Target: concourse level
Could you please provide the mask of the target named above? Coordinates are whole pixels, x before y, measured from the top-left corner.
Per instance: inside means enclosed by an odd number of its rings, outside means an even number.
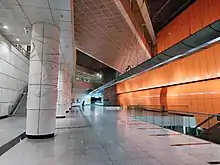
[[[1,164],[8,165],[15,165],[19,164],[26,165],[49,165],[53,164],[72,165],[207,165],[213,163],[217,163],[219,159],[220,146],[216,144],[190,136],[186,135],[139,120],[134,114],[143,116],[144,112],[138,113],[133,113],[136,111],[124,110],[117,110],[112,107],[108,107],[91,105],[92,106],[85,106],[83,111],[76,107],[73,108],[67,118],[61,119],[57,119],[56,134],[54,138],[44,140],[26,139],[16,145],[0,157]],[[157,115],[151,112],[148,116]]]

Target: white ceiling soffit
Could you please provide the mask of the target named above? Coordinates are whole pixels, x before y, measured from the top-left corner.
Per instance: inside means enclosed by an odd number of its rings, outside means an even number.
[[[16,38],[20,39],[19,40],[19,44],[23,44],[27,45],[30,44],[31,38],[31,29],[29,29],[29,33],[25,33],[25,28],[31,28],[31,24],[38,22],[42,22],[54,24],[60,28],[60,44],[62,51],[61,51],[65,56],[65,60],[69,61],[73,61],[73,35],[72,14],[71,0],[0,0],[0,23],[4,25],[8,26],[8,29],[4,31],[4,36],[13,43],[15,44],[17,43]],[[14,39],[7,38],[7,35],[11,35],[14,36]]]

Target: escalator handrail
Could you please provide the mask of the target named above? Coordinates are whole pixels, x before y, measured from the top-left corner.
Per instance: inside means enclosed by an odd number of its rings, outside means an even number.
[[[195,114],[200,115],[214,116],[218,117],[216,116],[220,116],[220,114],[207,113],[197,112],[187,111],[183,111],[175,109],[171,110],[167,109],[165,109],[165,112],[170,112],[183,113],[193,115]],[[145,107],[149,106],[150,109],[159,110],[157,111],[162,111],[162,109],[160,108],[150,108],[150,106],[148,105],[141,105],[135,104],[137,105],[129,105],[127,106],[132,106],[136,107],[134,106],[138,107],[143,106],[147,106]]]
[[[210,116],[202,122],[195,127],[195,129],[196,129],[207,122],[215,117],[216,117],[216,115],[212,115]]]

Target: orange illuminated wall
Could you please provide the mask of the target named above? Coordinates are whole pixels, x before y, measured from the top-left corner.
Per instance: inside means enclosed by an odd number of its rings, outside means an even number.
[[[207,49],[182,59],[175,61],[156,69],[149,71],[130,79],[120,83],[117,85],[118,103],[126,107],[128,105],[144,105],[156,107],[160,108],[163,104],[167,109],[172,110],[176,110],[193,112],[214,113],[220,113],[220,45],[218,44]],[[165,99],[160,97],[162,97],[161,92],[166,87]]]
[[[209,48],[187,57],[175,61],[156,69],[146,72],[128,80],[124,81],[117,85],[117,93],[121,93],[140,90],[143,89],[147,89],[176,84],[185,83],[213,78],[220,77],[220,45],[218,44]]]
[[[189,56],[172,62],[159,68],[154,69],[117,84],[116,89],[118,97],[118,102],[125,107],[129,105],[144,105],[154,107],[160,109],[164,108],[170,110],[175,110],[192,112],[215,113],[220,113],[220,44],[216,44],[211,47]],[[220,18],[220,12],[219,8],[220,4],[220,0],[198,0],[194,3],[157,34],[158,49],[158,53],[166,49],[206,26],[212,23]]]
[[[220,18],[220,0],[196,0],[196,2],[194,3],[188,8],[178,16],[170,23],[157,34],[157,41],[158,53],[159,53],[184,39],[208,25],[214,22]]]

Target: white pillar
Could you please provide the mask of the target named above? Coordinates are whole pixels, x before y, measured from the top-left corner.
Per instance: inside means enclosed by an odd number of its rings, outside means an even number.
[[[69,83],[70,83],[69,78],[69,65],[70,64],[66,63],[65,68],[65,81],[66,79],[65,88],[65,95],[64,93],[65,97],[65,104],[66,110],[69,110],[70,106],[69,105],[69,94],[70,90]]]
[[[35,23],[32,28],[32,37],[31,41],[32,45],[32,52],[30,58],[29,80],[28,89],[27,111],[26,132],[28,138],[44,138],[53,137],[55,132],[56,114],[57,88],[58,76],[59,54],[59,28],[51,24],[43,23]]]
[[[71,84],[70,73],[68,70],[68,85],[67,98],[68,99],[67,103],[68,109],[71,107],[71,103],[70,99],[71,97]]]
[[[65,79],[65,68],[64,70],[65,63],[60,62],[59,69],[58,84],[58,92],[57,107],[56,118],[65,118],[66,114],[65,101],[65,83],[67,83]]]

